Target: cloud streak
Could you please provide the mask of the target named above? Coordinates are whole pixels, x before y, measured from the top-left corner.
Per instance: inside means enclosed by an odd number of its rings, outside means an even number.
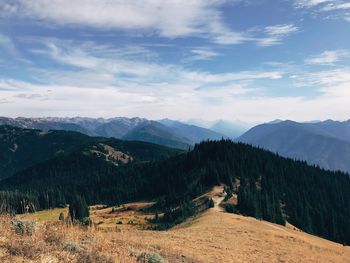
[[[251,34],[251,28],[241,31],[235,31],[225,24],[222,9],[228,4],[233,4],[226,0],[214,0],[210,1],[194,0],[172,0],[168,1],[156,0],[137,0],[133,1],[123,0],[109,1],[111,0],[77,0],[73,1],[65,0],[4,0],[0,5],[0,15],[8,17],[15,16],[20,19],[29,19],[47,25],[52,25],[76,27],[76,26],[93,28],[101,30],[120,30],[126,32],[133,31],[136,35],[140,34],[146,36],[157,36],[172,39],[177,38],[196,37],[209,40],[210,42],[221,45],[235,45],[247,42],[254,42],[262,46],[267,46],[281,44],[283,37],[287,36],[298,29],[293,25],[278,25],[265,28],[265,36],[261,39]]]
[[[340,0],[294,0],[295,6],[298,8],[303,8],[311,10],[315,10],[319,13],[325,13],[330,17],[341,17],[345,20],[347,21],[348,20],[348,16],[349,14],[345,11],[350,10],[350,4],[348,1]]]
[[[336,50],[334,51],[325,51],[322,53],[318,55],[312,56],[306,59],[305,62],[306,64],[313,65],[336,65],[334,64],[350,56],[350,52],[346,50]]]
[[[271,46],[281,44],[283,39],[286,37],[290,36],[291,34],[296,33],[299,29],[298,27],[293,24],[283,24],[285,25],[280,25],[270,26],[266,27],[264,31],[266,34],[266,36],[258,40],[258,45],[266,47],[267,46]]]

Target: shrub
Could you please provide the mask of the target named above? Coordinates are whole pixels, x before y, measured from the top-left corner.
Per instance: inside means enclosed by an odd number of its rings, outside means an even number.
[[[13,219],[11,222],[12,227],[17,234],[24,235],[32,235],[36,230],[36,222],[29,220],[27,220]]]
[[[230,199],[233,195],[231,188],[227,187],[225,187],[225,192],[227,193],[224,199],[224,201],[226,201]]]
[[[76,242],[70,241],[72,242],[69,242],[65,243],[64,247],[63,248],[65,251],[70,252],[80,252],[84,250],[84,247]]]
[[[161,256],[157,253],[153,252],[143,252],[138,256],[137,260],[142,263],[167,263],[167,261]]]
[[[106,256],[101,254],[94,250],[89,252],[85,251],[83,253],[79,253],[79,257],[78,258],[77,263],[114,263],[114,260]]]
[[[13,256],[17,256],[22,257],[33,260],[37,258],[43,251],[43,247],[39,245],[31,240],[18,240],[14,239],[7,243],[6,243],[5,247],[6,247],[8,253]]]
[[[212,198],[209,198],[208,201],[208,206],[209,208],[213,208],[215,206],[214,202]]]
[[[84,226],[92,226],[93,224],[93,223],[90,217],[86,217],[81,220],[81,224]]]
[[[235,205],[229,204],[228,203],[225,207],[226,212],[231,213],[238,213],[238,212]]]
[[[61,245],[64,238],[64,234],[60,232],[54,232],[54,230],[50,229],[45,233],[44,240],[45,242],[52,245]]]
[[[59,216],[59,221],[64,221],[64,213],[61,212]]]

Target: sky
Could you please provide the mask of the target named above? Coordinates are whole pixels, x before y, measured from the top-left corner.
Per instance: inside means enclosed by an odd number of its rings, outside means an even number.
[[[11,117],[81,116],[92,117],[138,116],[153,119],[169,118],[182,120],[193,119],[215,120],[219,119],[263,122],[278,119],[290,119],[300,121],[333,119],[340,120],[350,119],[350,1],[346,0],[111,0],[0,0],[0,115]]]

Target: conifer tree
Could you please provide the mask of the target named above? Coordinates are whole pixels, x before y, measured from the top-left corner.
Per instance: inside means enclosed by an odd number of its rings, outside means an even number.
[[[69,206],[69,214],[73,222],[76,220],[81,220],[87,217],[89,217],[89,209],[86,202],[84,197],[78,195],[74,195],[71,202]]]

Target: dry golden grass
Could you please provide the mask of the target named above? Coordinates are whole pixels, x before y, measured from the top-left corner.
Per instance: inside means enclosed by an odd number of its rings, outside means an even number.
[[[183,224],[171,230],[162,232],[130,229],[117,232],[105,232],[77,227],[67,227],[58,223],[48,223],[39,225],[39,230],[32,236],[21,236],[16,234],[9,228],[9,218],[1,218],[0,237],[0,262],[51,262],[79,262],[79,258],[90,255],[95,256],[95,262],[107,262],[102,260],[109,258],[117,262],[136,262],[139,254],[144,251],[150,251],[157,252],[170,262],[337,262],[350,262],[350,248],[285,227],[247,217],[219,212],[214,209],[210,209],[202,215]]]
[[[161,231],[139,230],[135,228],[121,228],[116,231],[99,231],[93,228],[87,229],[79,227],[68,227],[59,223],[40,223],[37,232],[32,236],[21,236],[14,233],[10,227],[10,219],[5,217],[0,218],[0,262],[109,262],[108,258],[114,262],[137,262],[137,256],[144,251],[156,252],[170,262],[328,262],[341,263],[350,262],[350,248],[296,230],[291,226],[285,227],[252,218],[226,213],[215,206],[199,216],[188,221],[168,231]],[[222,191],[218,188],[209,194],[217,204],[224,197],[217,193]],[[105,215],[109,208],[96,210],[95,216]],[[145,204],[131,204],[132,207],[141,207]],[[51,218],[42,211],[41,218],[46,217]]]
[[[68,213],[68,209],[66,208],[55,208],[57,209],[53,209],[45,210],[30,214],[18,215],[17,214],[17,218],[23,219],[32,220],[40,222],[55,222],[59,221],[59,217],[60,213],[64,213],[65,218],[67,217]]]
[[[154,214],[148,214],[141,211],[150,207],[156,203],[152,202],[139,202],[137,203],[128,203],[116,208],[107,207],[100,209],[96,209],[96,207],[90,207],[90,216],[92,220],[97,226],[97,228],[105,230],[117,230],[138,229],[142,230],[151,228],[154,224],[150,223],[149,219],[154,218]]]

